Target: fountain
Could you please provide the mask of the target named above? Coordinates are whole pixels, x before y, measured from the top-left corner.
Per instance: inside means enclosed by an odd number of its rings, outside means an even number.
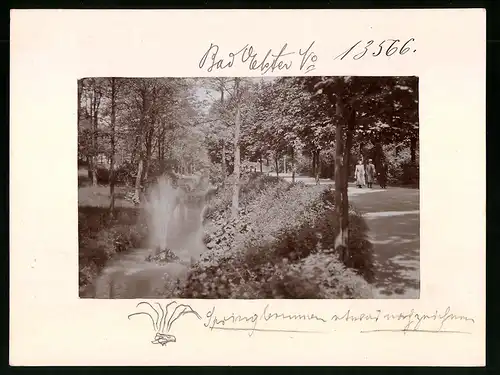
[[[179,207],[180,195],[178,189],[174,188],[167,178],[162,177],[152,189],[150,195],[146,201],[144,209],[148,220],[149,236],[150,246],[154,249],[156,254],[167,249],[167,241],[169,234],[170,224],[176,220],[179,220],[180,212],[184,207]]]
[[[161,177],[156,184],[151,190],[148,198],[145,204],[144,210],[147,218],[149,233],[149,245],[155,255],[168,252],[184,264],[188,263],[197,259],[205,249],[202,238],[203,234],[202,218],[202,214],[204,207],[203,199],[193,203],[188,199],[193,196],[185,192],[182,188],[173,186],[167,177]],[[201,192],[199,195],[203,196],[205,192]]]
[[[160,177],[157,183],[152,187],[144,205],[143,216],[148,225],[148,247],[141,249],[133,249],[119,254],[108,263],[95,285],[95,298],[145,298],[166,297],[170,293],[168,285],[173,286],[177,280],[182,280],[187,274],[189,266],[200,257],[206,248],[203,242],[203,215],[206,191],[199,189],[202,184],[198,183],[198,194],[186,193],[181,187],[174,187],[167,177]],[[193,203],[190,198],[196,195],[200,198]],[[162,254],[167,256],[157,259]]]

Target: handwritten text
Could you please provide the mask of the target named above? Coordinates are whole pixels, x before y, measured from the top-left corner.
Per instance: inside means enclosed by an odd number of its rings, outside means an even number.
[[[475,323],[473,318],[453,313],[449,307],[440,312],[436,310],[431,313],[424,313],[418,312],[413,309],[408,312],[388,313],[378,310],[367,313],[354,313],[350,309],[341,314],[334,314],[327,316],[311,312],[303,313],[288,313],[272,311],[270,306],[266,305],[262,311],[246,315],[237,314],[221,315],[217,314],[215,306],[207,312],[204,326],[211,330],[221,330],[248,331],[250,336],[260,331],[307,333],[325,333],[332,332],[339,323],[354,323],[360,325],[360,333],[387,332],[402,332],[453,333],[471,333],[463,330],[463,325],[459,326],[460,330],[450,328],[453,323]],[[399,323],[394,325],[394,321]]]
[[[199,62],[199,69],[205,69],[210,73],[214,70],[222,70],[233,67],[235,63],[239,62],[247,66],[250,71],[260,71],[261,75],[278,71],[286,71],[292,68],[294,60],[293,57],[298,53],[289,48],[288,43],[283,44],[277,53],[273,53],[272,49],[267,50],[267,52],[262,54],[257,52],[252,45],[247,44],[236,52],[230,52],[224,57],[220,52],[220,47],[216,44],[211,43],[208,49],[203,55]],[[305,49],[299,49],[298,54],[300,57],[300,62],[299,69],[307,74],[316,68],[315,64],[319,57],[313,52],[314,41]]]

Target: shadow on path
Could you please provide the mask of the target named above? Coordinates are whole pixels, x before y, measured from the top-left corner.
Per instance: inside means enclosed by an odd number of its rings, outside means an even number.
[[[366,187],[358,188],[353,184],[349,183],[348,193],[351,202],[363,215],[369,228],[368,237],[374,248],[375,271],[374,292],[374,298],[407,298],[412,299],[419,298],[420,292],[420,240],[419,236],[420,228],[419,189],[399,187],[390,187],[381,190],[377,184],[371,189]],[[295,181],[304,183],[308,185],[316,185],[313,177],[297,176]],[[334,189],[334,180],[320,179],[319,184],[327,185]],[[291,176],[284,176],[286,180],[291,182]]]
[[[420,242],[419,235],[420,223],[419,200],[419,190],[415,190],[399,188],[392,188],[381,191],[373,191],[368,194],[353,194],[352,202],[363,214],[370,229],[368,235],[374,247],[375,267],[375,298],[419,298],[420,284]]]

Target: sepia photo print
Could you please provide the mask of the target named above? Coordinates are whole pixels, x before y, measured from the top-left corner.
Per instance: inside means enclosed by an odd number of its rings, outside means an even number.
[[[78,183],[79,293],[81,298],[121,298],[292,299],[411,299],[420,297],[419,126],[418,77],[308,76],[302,77],[264,77],[145,78],[91,77],[78,80]]]

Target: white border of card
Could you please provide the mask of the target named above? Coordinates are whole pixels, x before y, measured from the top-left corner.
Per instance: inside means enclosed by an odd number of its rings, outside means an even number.
[[[451,10],[270,10],[139,11],[11,10],[11,123],[10,222],[11,228],[10,365],[430,365],[479,366],[485,363],[485,54],[486,40],[485,9]],[[75,171],[77,155],[76,99],[78,78],[97,76],[136,77],[261,76],[263,72],[239,61],[224,69],[200,67],[200,59],[213,42],[224,56],[250,43],[258,54],[278,50],[286,43],[289,50],[307,49],[314,41],[314,71],[305,71],[298,57],[289,70],[276,70],[266,75],[410,75],[419,77],[420,112],[421,298],[414,300],[179,300],[170,307],[179,307],[175,329],[176,342],[153,346],[154,333],[147,319],[128,319],[137,309],[138,300],[87,300],[78,298],[77,181]],[[402,54],[333,59],[358,41],[397,39],[404,41],[412,39],[411,52]],[[266,328],[269,332],[210,329],[207,315],[213,313],[220,319],[233,316],[233,327]],[[260,319],[265,310],[280,315],[304,315],[307,319]],[[404,329],[409,322],[419,322],[421,330]],[[167,305],[172,300],[149,301]]]

